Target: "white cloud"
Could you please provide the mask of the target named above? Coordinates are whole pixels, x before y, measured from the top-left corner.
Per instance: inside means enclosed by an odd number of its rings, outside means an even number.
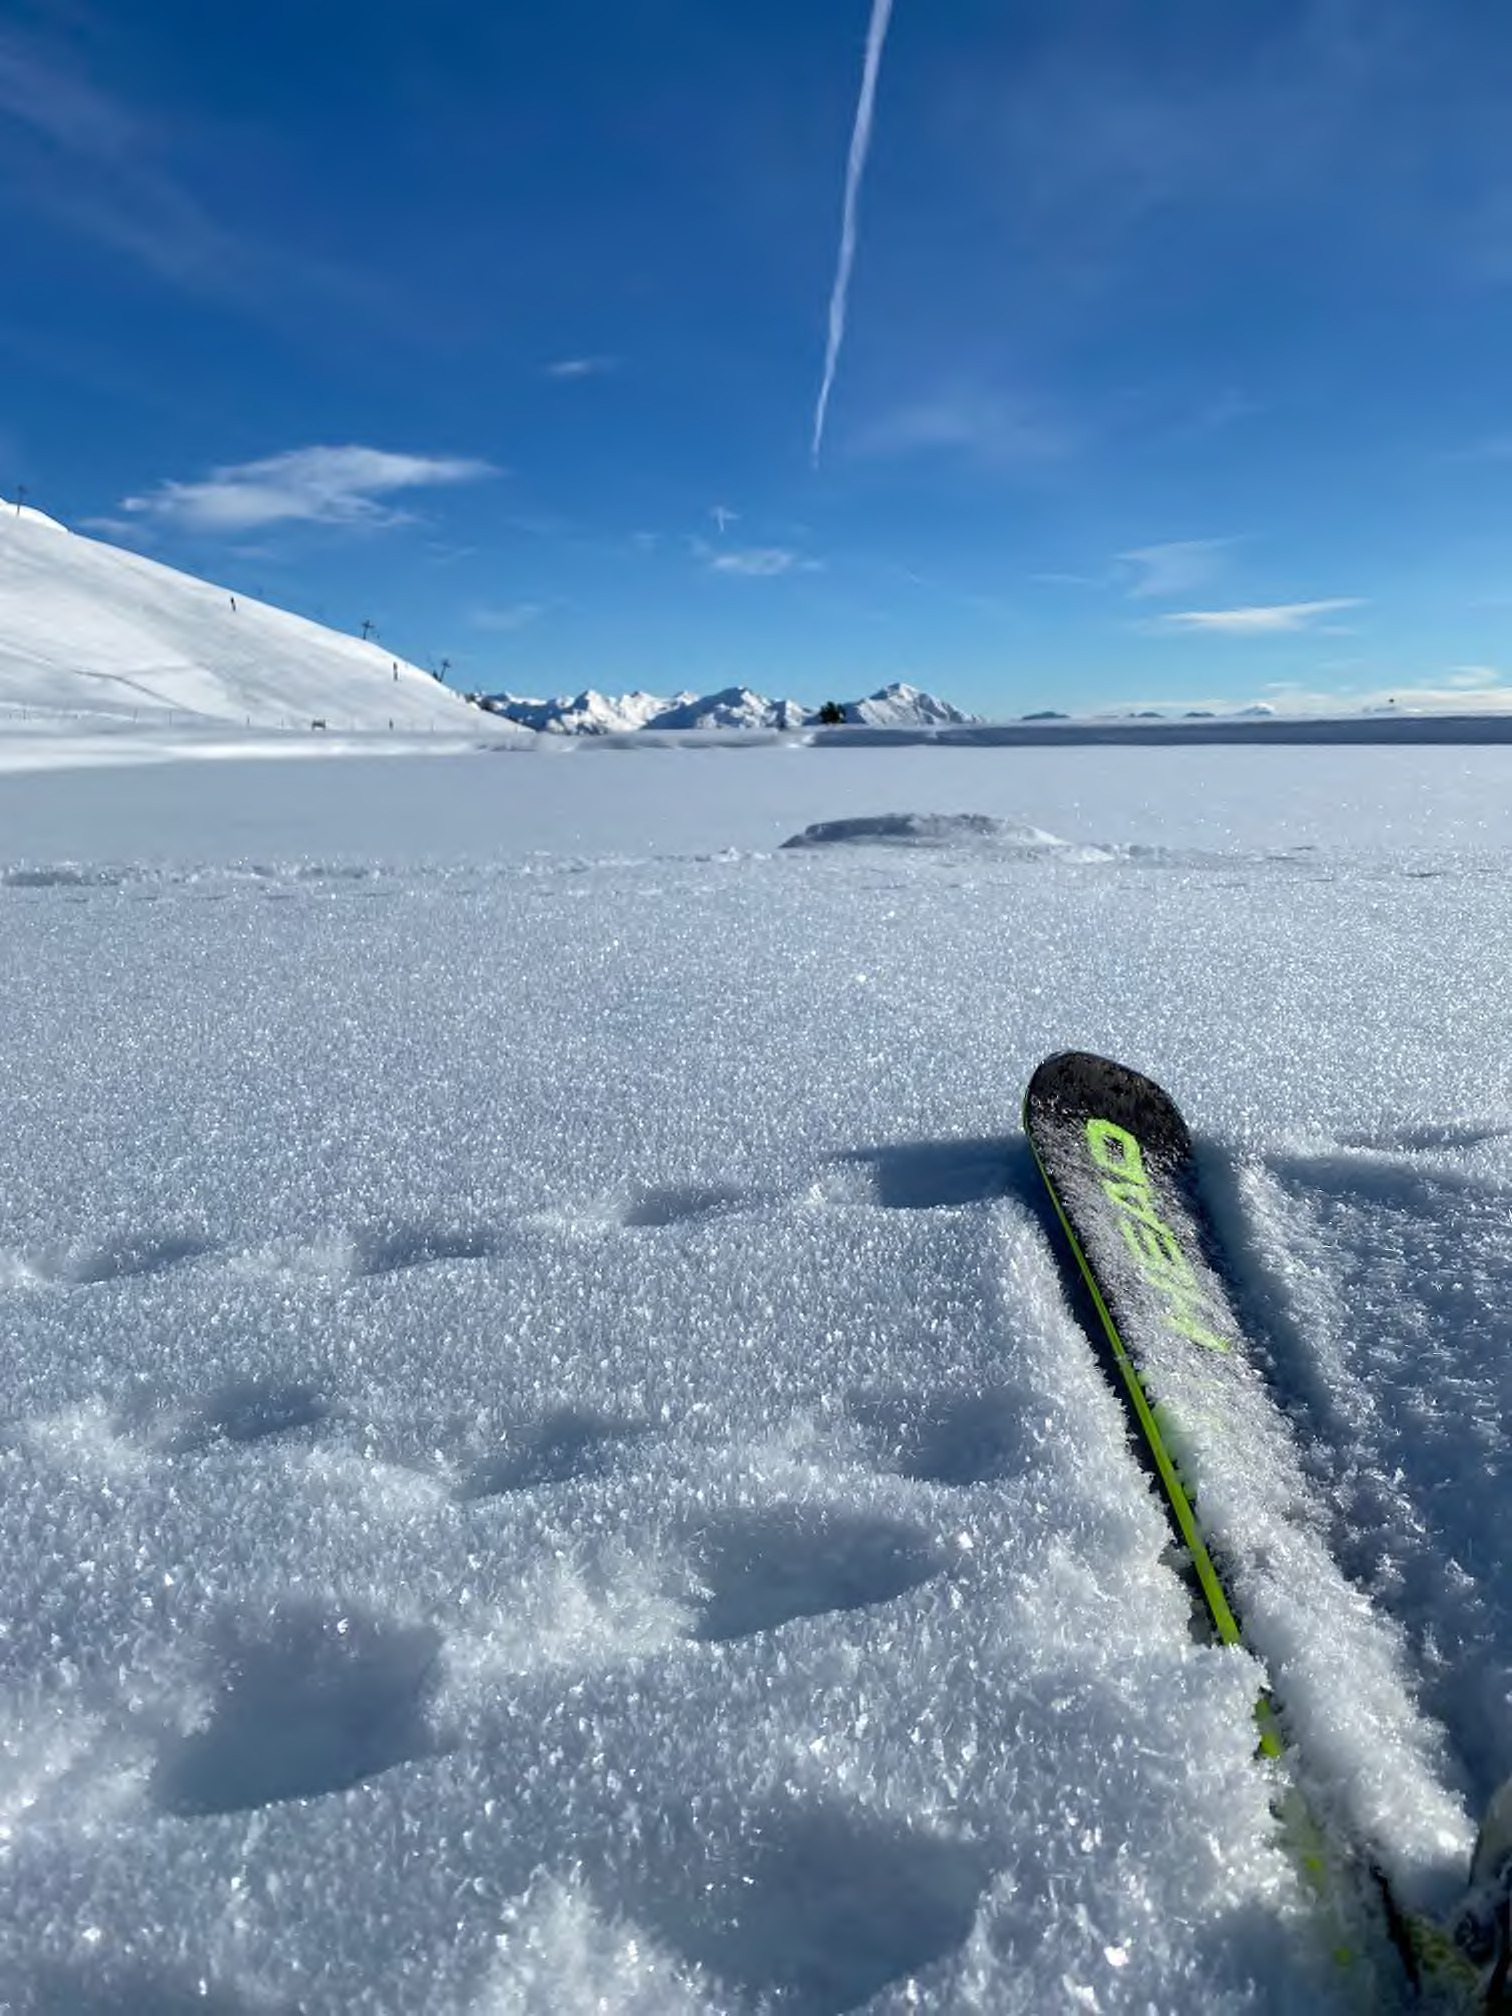
[[[1197,632],[1246,636],[1294,632],[1314,627],[1317,618],[1342,610],[1362,606],[1363,597],[1338,597],[1308,602],[1168,613],[1156,620],[1164,626]]]
[[[1157,598],[1185,593],[1210,578],[1219,566],[1219,556],[1236,542],[1230,537],[1167,541],[1119,553],[1116,557],[1121,566],[1136,573],[1126,592],[1134,599]]]
[[[351,445],[291,450],[247,464],[217,468],[202,482],[165,481],[148,493],[123,499],[122,509],[200,532],[235,533],[287,521],[378,527],[403,522],[409,515],[378,500],[400,491],[473,480],[495,473],[487,463],[470,458],[417,456]]]

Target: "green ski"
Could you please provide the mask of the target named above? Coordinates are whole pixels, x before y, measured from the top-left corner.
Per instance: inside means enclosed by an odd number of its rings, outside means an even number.
[[[1079,1277],[1095,1311],[1094,1337],[1130,1415],[1136,1445],[1155,1477],[1190,1572],[1197,1612],[1218,1643],[1245,1647],[1265,1667],[1264,1651],[1247,1639],[1233,1592],[1203,1524],[1200,1481],[1185,1452],[1202,1438],[1189,1431],[1254,1406],[1256,1376],[1223,1282],[1216,1231],[1198,1193],[1191,1136],[1174,1102],[1153,1080],[1088,1052],[1064,1052],[1041,1063],[1028,1085],[1023,1113],[1025,1131]],[[1340,1840],[1321,1824],[1285,1763],[1291,1747],[1282,1712],[1266,1689],[1256,1702],[1257,1750],[1279,1766],[1278,1820],[1296,1863],[1335,1926],[1337,1958],[1366,1998],[1374,1993],[1368,1956],[1357,1950],[1350,1929],[1374,1915],[1397,1950],[1411,1986],[1437,2006],[1463,2010],[1499,2007],[1485,1973],[1439,1924],[1402,1906],[1365,1845]]]

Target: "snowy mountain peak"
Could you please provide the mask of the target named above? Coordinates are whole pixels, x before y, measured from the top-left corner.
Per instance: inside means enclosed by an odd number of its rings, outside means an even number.
[[[874,726],[907,726],[931,724],[964,724],[974,721],[975,717],[925,691],[905,682],[894,682],[865,699],[844,704],[846,722]]]
[[[681,704],[671,703],[649,724],[661,729],[766,728],[788,729],[804,726],[810,717],[808,709],[791,700],[770,700],[748,688],[737,685],[700,698],[685,698]]]
[[[575,695],[544,699],[502,693],[484,697],[480,703],[490,712],[537,732],[564,735],[605,735],[638,730],[668,705],[666,699],[638,691],[614,699],[590,688]]]

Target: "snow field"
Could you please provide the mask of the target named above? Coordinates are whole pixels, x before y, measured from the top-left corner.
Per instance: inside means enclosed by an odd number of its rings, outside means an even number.
[[[1241,1260],[1237,1294],[1288,1413],[1296,1455],[1247,1481],[1258,1568],[1319,1533],[1352,1582],[1310,1564],[1263,1623],[1314,1781],[1392,1831],[1406,1878],[1441,1884],[1508,1757],[1504,1699],[1511,1648],[1497,1465],[1511,1240],[1496,1145],[1506,1124],[1496,778],[1467,808],[1458,760],[1437,831],[1409,834],[1383,757],[1289,765],[1285,844],[1264,758],[1203,752],[1180,801],[1127,757],[770,752],[300,766],[165,770],[5,780],[0,888],[8,1059],[0,1069],[0,1575],[0,1845],[7,1890],[0,1969],[16,2007],[314,2011],[1289,2009],[1348,2005],[1273,1825],[1252,1749],[1253,1662],[1194,1643],[1166,1532],[1048,1242],[1016,1116],[1033,1063],[1071,1042],[1126,1057],[1178,1093]],[[866,812],[929,814],[879,836],[783,851],[782,838]],[[1306,860],[1308,796],[1383,808],[1319,836]]]

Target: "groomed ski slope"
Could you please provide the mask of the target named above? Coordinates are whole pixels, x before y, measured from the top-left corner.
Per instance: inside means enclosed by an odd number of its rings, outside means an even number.
[[[1481,1804],[1512,1765],[1512,1543],[1504,1430],[1512,1400],[1508,799],[1496,750],[598,751],[290,766],[272,806],[263,763],[0,777],[0,1313],[0,1864],[0,2003],[21,2010],[553,2012],[1326,2010],[1351,2006],[1271,1818],[1253,1751],[1254,1664],[1194,1641],[1162,1517],[1065,1287],[1017,1120],[1025,1080],[1047,1051],[1086,1046],[1150,1071],[1181,1100],[1279,1405],[1236,1431],[1256,1572],[1305,1558],[1252,1623],[1322,1807],[1387,1835],[1399,1881],[1450,1896]]]
[[[331,730],[476,733],[480,717],[456,694],[387,649],[189,576],[146,557],[73,533],[37,511],[0,508],[0,733],[8,738],[20,724],[67,719],[82,742],[85,729],[229,727],[308,730],[313,719]]]

